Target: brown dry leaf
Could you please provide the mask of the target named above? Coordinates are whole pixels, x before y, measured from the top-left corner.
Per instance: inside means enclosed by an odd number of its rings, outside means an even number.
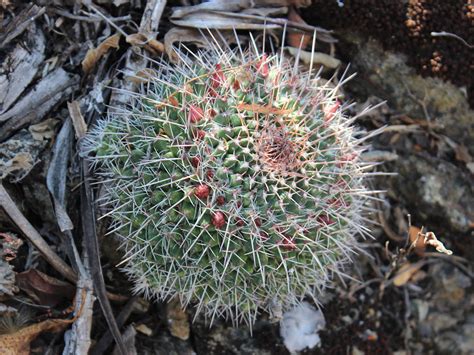
[[[410,226],[409,229],[409,235],[410,243],[413,244],[415,243],[414,247],[415,253],[419,256],[423,256],[426,248],[426,245],[424,241],[424,237],[419,235],[420,232],[421,234],[421,229],[415,226]]]
[[[144,48],[150,52],[154,57],[164,52],[165,48],[164,44],[160,42],[153,38],[149,38],[146,34],[142,33],[137,33],[126,36],[126,42],[132,45],[137,47]]]
[[[80,106],[78,101],[73,101],[67,103],[69,114],[72,120],[73,125],[75,132],[76,138],[80,138],[84,137],[87,131],[87,125],[83,116],[81,112]]]
[[[466,146],[460,144],[455,147],[455,156],[456,160],[463,162],[467,164],[472,162],[473,161]]]
[[[395,276],[393,280],[394,285],[398,287],[405,285],[419,270],[425,263],[421,261],[414,264],[412,264],[408,262],[407,263],[402,265]]]
[[[114,34],[106,39],[101,43],[100,43],[98,47],[94,49],[89,49],[82,63],[82,68],[85,74],[90,73],[95,66],[99,59],[104,55],[112,48],[119,48],[120,34]]]
[[[300,50],[299,48],[289,47],[287,49],[290,54],[295,57],[299,57],[300,61],[307,65],[311,65],[311,60],[315,64],[324,66],[326,68],[335,69],[341,65],[341,61],[325,53],[317,52],[312,53],[308,51]]]
[[[171,18],[171,22],[176,25],[184,27],[199,28],[205,30],[209,29],[228,30],[261,30],[265,29],[268,30],[281,28],[281,24],[265,23],[264,18],[255,18],[250,15],[246,15],[241,13],[213,12],[194,12],[183,18],[177,19]]]
[[[52,307],[54,307],[65,299],[72,300],[75,293],[75,287],[68,283],[54,278],[35,269],[31,269],[16,275],[17,283],[18,287],[25,292],[37,302],[42,305]]]
[[[136,325],[135,328],[137,331],[147,336],[151,336],[153,333],[152,329],[150,328],[145,324],[138,324],[140,325]]]
[[[52,118],[49,118],[35,125],[31,125],[28,129],[35,140],[41,141],[51,139],[55,136],[55,129],[58,124],[60,120]]]
[[[293,47],[305,49],[309,45],[312,40],[312,38],[309,34],[305,34],[301,32],[288,32],[288,44]],[[288,15],[288,20],[301,24],[308,25],[301,17],[294,8],[295,7],[290,7]]]
[[[63,330],[70,324],[72,320],[52,319],[28,326],[21,329],[12,334],[6,334],[0,335],[0,353],[3,355],[26,355],[30,354],[30,344],[41,332],[58,332]]]

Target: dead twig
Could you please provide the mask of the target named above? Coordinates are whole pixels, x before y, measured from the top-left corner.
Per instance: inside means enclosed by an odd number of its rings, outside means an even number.
[[[111,344],[113,340],[113,337],[110,330],[107,330],[102,337],[96,344],[92,350],[90,355],[99,355],[104,354],[107,349]],[[123,307],[116,319],[117,325],[121,328],[125,323],[131,314],[133,308],[139,297],[134,295]]]
[[[14,17],[14,19],[10,22],[6,28],[2,30],[3,34],[0,37],[0,48],[2,48],[14,39],[23,33],[24,30],[37,18],[41,16],[45,13],[46,8],[37,6],[32,4],[20,13]]]
[[[127,353],[120,331],[115,319],[110,303],[108,299],[100,261],[99,245],[96,230],[96,220],[94,210],[93,196],[90,184],[89,170],[90,171],[88,160],[82,159],[81,170],[82,168],[82,177],[83,183],[81,187],[81,210],[83,234],[83,239],[90,259],[91,271],[91,275],[94,286],[95,292],[111,332],[118,347],[122,355],[126,355]]]
[[[102,17],[98,16],[92,14],[88,16],[75,15],[70,13],[70,12],[64,10],[53,8],[51,8],[47,10],[50,11],[60,16],[70,19],[78,21],[90,22],[92,23],[105,21]],[[115,22],[130,21],[132,19],[130,15],[125,15],[127,16],[113,17],[108,18],[111,22]]]
[[[470,44],[460,36],[453,33],[443,31],[441,32],[431,32],[431,36],[434,37],[449,37],[454,38],[460,41],[466,46],[472,49],[473,47],[474,49],[474,45]]]
[[[53,268],[71,282],[76,283],[77,279],[77,275],[69,265],[57,255],[24,216],[18,208],[0,181],[0,205],[23,233],[28,240],[38,249],[47,262],[53,266]]]

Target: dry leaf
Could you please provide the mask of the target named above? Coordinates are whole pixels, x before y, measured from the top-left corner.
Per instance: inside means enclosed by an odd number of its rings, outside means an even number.
[[[325,67],[330,69],[334,69],[340,66],[341,61],[325,53],[317,52],[312,53],[308,51],[300,50],[299,48],[289,47],[287,49],[289,53],[295,57],[299,57],[302,62],[307,65],[310,65],[312,59],[313,64],[323,65]]]
[[[446,249],[442,242],[438,240],[434,233],[433,232],[429,232],[423,235],[425,244],[428,245],[435,247],[437,252],[443,253],[448,255],[452,255],[454,253],[450,250]]]
[[[26,355],[30,354],[30,344],[41,332],[57,332],[62,331],[69,325],[75,322],[80,316],[83,310],[86,295],[86,291],[84,289],[81,296],[81,305],[73,319],[52,319],[28,326],[20,329],[14,333],[0,335],[0,354],[5,355]]]
[[[456,160],[463,162],[467,164],[472,162],[473,161],[466,146],[460,144],[455,147],[455,156]]]
[[[393,280],[394,285],[398,287],[406,284],[419,270],[425,263],[421,261],[414,264],[412,264],[408,262],[400,267],[400,268],[395,276]]]
[[[45,306],[53,307],[57,305],[65,299],[72,300],[75,293],[75,287],[66,282],[58,280],[35,269],[31,269],[16,275],[17,284],[20,289],[25,292],[38,303]]]
[[[116,34],[109,37],[102,42],[97,48],[93,49],[89,49],[82,63],[82,68],[85,74],[87,74],[92,71],[92,70],[96,65],[99,59],[104,55],[112,48],[119,48],[120,34]]]
[[[59,122],[61,122],[57,119],[51,118],[49,118],[37,124],[29,126],[29,130],[32,136],[35,140],[41,141],[51,139],[55,136],[55,129]]]
[[[409,234],[410,244],[414,244],[414,248],[415,252],[418,256],[423,256],[426,248],[426,245],[424,241],[424,237],[420,236],[419,234],[422,230],[419,228],[415,226],[410,226],[409,229]]]
[[[270,8],[251,8],[243,10],[239,13],[246,15],[252,15],[264,17],[272,17],[281,15],[285,15],[289,12],[287,7],[272,7]]]
[[[289,32],[287,36],[289,45],[296,48],[300,48],[304,49],[309,45],[312,40],[312,38],[309,34],[305,34],[301,32]],[[288,20],[301,24],[308,25],[301,17],[293,7],[290,7],[288,15]]]
[[[183,18],[177,19],[171,19],[171,22],[176,25],[186,27],[198,28],[206,30],[208,29],[231,30],[235,29],[238,30],[250,30],[277,29],[283,27],[279,24],[265,23],[264,18],[255,19],[250,15],[246,15],[238,13],[220,13],[196,12],[190,14]]]
[[[145,324],[138,324],[140,325],[136,325],[135,328],[137,331],[147,336],[151,336],[153,333],[152,329],[150,328]]]
[[[87,125],[81,112],[80,106],[78,101],[74,101],[72,102],[68,102],[67,105],[70,116],[72,120],[73,125],[75,132],[76,138],[80,138],[84,137],[87,131]]]
[[[0,335],[0,353],[3,355],[26,355],[30,354],[30,344],[41,332],[56,332],[64,330],[71,322],[71,320],[52,319],[54,320],[48,320],[25,327],[12,334],[6,334]]]
[[[137,47],[144,48],[149,51],[152,55],[156,56],[164,52],[165,46],[160,42],[153,38],[149,38],[146,34],[142,33],[137,33],[126,36],[126,42],[132,45]]]

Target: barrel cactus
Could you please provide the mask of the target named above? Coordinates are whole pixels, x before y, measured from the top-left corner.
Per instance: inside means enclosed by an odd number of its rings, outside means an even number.
[[[337,89],[283,55],[217,48],[186,55],[181,52],[179,65],[167,65],[164,61],[131,98],[128,108],[112,110],[86,137],[86,148],[95,164],[105,189],[105,199],[112,222],[111,230],[122,237],[125,254],[122,266],[134,282],[136,291],[165,300],[177,295],[184,305],[192,304],[210,319],[221,316],[239,322],[253,323],[258,313],[278,303],[285,309],[298,303],[306,296],[318,297],[334,274],[342,273],[341,268],[357,251],[356,233],[365,232],[363,212],[365,201],[364,164],[360,162],[360,140],[345,113]]]

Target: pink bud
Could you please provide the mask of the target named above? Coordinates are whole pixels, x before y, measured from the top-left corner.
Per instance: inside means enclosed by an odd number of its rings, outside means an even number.
[[[194,105],[190,105],[188,118],[191,123],[196,123],[200,121],[204,116],[204,114],[202,108],[199,107]]]
[[[221,206],[225,204],[225,200],[224,196],[218,196],[216,200],[217,205]]]
[[[339,100],[336,100],[334,104],[335,105],[333,105],[329,107],[325,107],[323,111],[324,111],[325,117],[324,115],[324,119],[326,123],[330,121],[334,118],[336,112],[340,106],[340,104]]]
[[[222,228],[226,223],[225,215],[220,211],[218,211],[212,215],[211,222],[216,228]]]
[[[202,185],[198,185],[194,190],[194,195],[200,199],[205,199],[209,196],[210,192],[210,187],[204,184],[200,184]]]
[[[283,238],[280,242],[279,244],[284,248],[288,250],[292,250],[296,249],[296,244],[294,243],[294,239],[286,236],[283,236]]]
[[[200,164],[200,157],[196,156],[195,156],[191,159],[191,163],[194,168],[197,168]]]
[[[269,66],[267,60],[267,55],[265,54],[263,54],[262,59],[258,61],[256,65],[257,71],[259,73],[264,77],[268,76],[269,72]]]
[[[199,141],[204,139],[206,135],[205,131],[201,130],[196,130],[198,131],[195,131],[193,135],[196,140],[200,140]]]
[[[222,68],[220,64],[216,64],[216,71],[212,74],[211,79],[211,87],[214,89],[216,89],[223,85],[225,82],[225,76],[222,70]]]

